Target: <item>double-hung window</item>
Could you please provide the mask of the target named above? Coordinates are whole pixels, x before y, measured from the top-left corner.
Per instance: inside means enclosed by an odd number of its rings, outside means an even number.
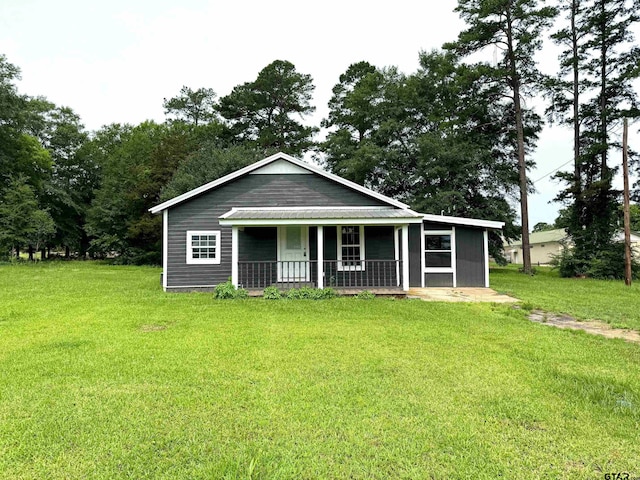
[[[220,253],[220,231],[187,231],[187,236],[186,241],[187,245],[186,254],[186,264],[219,264],[221,256]]]
[[[364,227],[361,225],[344,225],[338,227],[338,270],[364,270],[364,261],[365,257],[364,244]]]
[[[449,269],[453,267],[452,258],[452,233],[449,231],[437,231],[431,232],[427,231],[425,234],[425,268],[436,268]]]

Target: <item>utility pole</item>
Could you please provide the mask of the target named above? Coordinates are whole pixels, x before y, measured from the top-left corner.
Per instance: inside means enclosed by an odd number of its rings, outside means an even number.
[[[627,118],[624,118],[623,131],[623,159],[624,201],[623,205],[624,217],[624,236],[625,258],[625,285],[630,286],[632,282],[632,267],[631,263],[632,259],[631,254],[630,229],[630,196],[629,187],[628,152],[628,122]]]

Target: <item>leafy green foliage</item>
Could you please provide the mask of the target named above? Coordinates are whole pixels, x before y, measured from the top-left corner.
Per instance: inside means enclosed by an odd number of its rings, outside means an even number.
[[[539,223],[535,224],[532,231],[535,232],[540,232],[552,230],[557,228],[555,225],[549,224],[545,222],[537,222]]]
[[[420,71],[408,77],[392,69],[380,70],[363,61],[349,67],[333,90],[328,118],[322,121],[324,126],[332,129],[321,146],[327,167],[335,173],[406,202],[419,211],[500,220],[506,223],[504,233],[507,238],[517,238],[516,215],[508,200],[517,193],[519,181],[516,169],[516,144],[512,111],[499,101],[501,90],[486,82],[487,66],[462,64],[452,53],[434,52],[420,54]],[[528,112],[526,119],[526,147],[531,148],[540,128],[539,118]],[[499,235],[490,235],[491,256],[501,258],[502,244]]]
[[[95,157],[95,162],[101,165],[102,179],[88,214],[87,230],[93,238],[91,247],[94,252],[104,254],[116,252],[123,262],[139,263],[144,258],[160,264],[161,217],[150,214],[147,210],[160,202],[161,191],[173,175],[178,165],[200,147],[197,137],[204,127],[190,128],[181,123],[159,125],[153,122],[146,122],[134,127],[122,124],[105,127],[92,141],[97,146],[87,152]]]
[[[356,295],[356,299],[357,298],[361,300],[371,300],[375,298],[375,294],[372,292],[367,290],[363,290]]]
[[[179,95],[168,100],[165,98],[163,104],[166,115],[174,117],[176,121],[180,121],[197,126],[211,121],[216,119],[216,109],[217,105],[215,100],[216,95],[212,88],[200,88],[195,91],[184,85],[180,91]]]
[[[162,189],[160,197],[161,202],[167,200],[210,182],[248,165],[264,158],[262,153],[253,148],[243,145],[224,148],[218,146],[217,142],[208,142],[187,158],[178,166],[170,180]]]
[[[315,288],[309,287],[303,287],[299,288],[293,288],[289,289],[286,293],[286,299],[300,299],[317,300],[330,299],[335,297],[336,293],[334,289],[329,287],[322,289]]]
[[[234,286],[230,279],[223,283],[218,284],[214,289],[213,296],[216,299],[243,299],[248,297],[248,291],[243,288],[238,288]]]
[[[55,232],[53,221],[48,211],[39,209],[33,187],[22,177],[11,180],[4,194],[0,199],[0,257],[7,257],[12,249],[17,249],[25,245],[32,245],[40,248]]]
[[[585,259],[584,256],[580,255],[572,248],[565,248],[559,255],[554,258],[553,264],[557,267],[561,277],[582,277],[584,276],[599,279],[612,280],[617,280],[624,279],[624,243],[617,242],[609,245],[604,249],[599,251],[589,259]],[[632,275],[636,280],[640,275],[640,265],[634,256],[632,259]]]
[[[317,128],[303,125],[299,120],[312,113],[316,109],[310,103],[314,88],[311,76],[297,72],[294,65],[289,61],[276,60],[260,71],[255,81],[236,86],[230,94],[220,99],[219,106],[220,114],[230,122],[229,133],[235,142],[250,144],[263,151],[279,151],[300,156],[313,145],[312,137],[317,132]]]
[[[283,295],[277,287],[272,285],[273,286],[266,287],[263,292],[263,298],[267,300],[278,300],[283,298]]]

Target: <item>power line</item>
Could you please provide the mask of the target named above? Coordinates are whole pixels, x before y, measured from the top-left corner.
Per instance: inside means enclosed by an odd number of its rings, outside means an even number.
[[[531,183],[535,184],[545,178],[551,175],[559,170],[568,164],[573,162],[573,159],[571,159],[558,167],[551,171],[534,181]]]

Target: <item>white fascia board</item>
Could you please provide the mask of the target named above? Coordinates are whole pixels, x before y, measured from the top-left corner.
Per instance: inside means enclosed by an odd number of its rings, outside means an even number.
[[[394,225],[417,224],[423,223],[421,218],[383,218],[379,219],[373,218],[342,218],[300,219],[240,219],[236,220],[219,217],[219,224],[222,226],[269,226],[292,225],[325,225],[323,226],[332,225]]]
[[[312,166],[285,153],[277,153],[264,159],[204,185],[185,193],[149,209],[152,214],[156,214],[170,207],[207,191],[267,165],[279,159],[283,159],[290,162],[295,165],[334,181],[343,185],[389,204],[403,209],[407,209],[408,205],[381,194],[373,191],[362,186],[319,168]]]
[[[424,214],[424,220],[436,223],[442,223],[456,225],[460,225],[471,226],[495,229],[502,229],[505,224],[504,222],[493,221],[460,217],[456,217],[430,214]]]

